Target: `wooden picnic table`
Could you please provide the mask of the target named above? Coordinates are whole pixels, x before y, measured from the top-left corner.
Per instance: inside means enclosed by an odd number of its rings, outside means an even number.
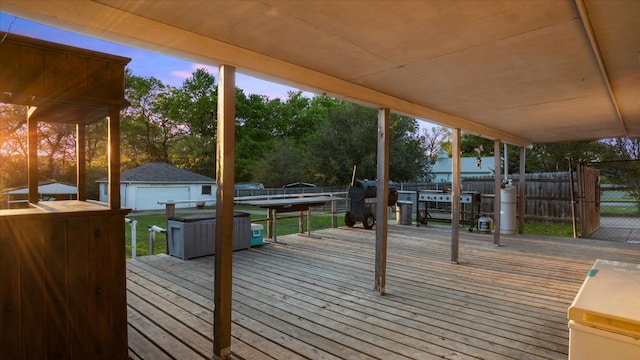
[[[236,201],[237,204],[249,205],[267,209],[267,238],[272,238],[273,241],[277,241],[277,221],[279,213],[300,212],[299,219],[299,234],[304,235],[303,217],[305,212],[307,217],[307,236],[311,236],[311,208],[333,202],[343,200],[345,198],[328,196],[311,196],[307,197],[282,198],[274,199],[246,200]]]

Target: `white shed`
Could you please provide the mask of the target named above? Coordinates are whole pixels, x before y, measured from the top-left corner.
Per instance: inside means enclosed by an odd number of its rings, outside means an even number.
[[[121,191],[121,206],[137,211],[144,210],[157,210],[164,209],[164,205],[158,204],[158,202],[191,200],[192,201],[201,201],[211,205],[215,200],[215,179],[210,178],[187,170],[177,168],[165,163],[150,163],[121,173],[120,181]],[[108,190],[107,178],[97,180],[100,190],[100,201],[107,202]],[[176,203],[177,208],[195,207],[196,203],[187,203]]]

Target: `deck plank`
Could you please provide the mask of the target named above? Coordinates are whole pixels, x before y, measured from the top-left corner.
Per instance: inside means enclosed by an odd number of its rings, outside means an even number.
[[[615,242],[516,235],[503,237],[501,247],[492,246],[492,235],[461,232],[460,264],[449,263],[450,230],[445,227],[391,225],[389,232],[386,295],[373,293],[375,232],[354,228],[316,230],[320,238],[285,236],[278,242],[234,253],[233,271],[232,354],[237,359],[566,359],[568,350],[567,309],[596,258],[640,263],[640,246]],[[189,351],[201,358],[210,358],[212,349],[213,256],[184,261],[162,254],[128,261],[127,270],[131,354],[140,359],[153,359],[152,350],[177,359]]]

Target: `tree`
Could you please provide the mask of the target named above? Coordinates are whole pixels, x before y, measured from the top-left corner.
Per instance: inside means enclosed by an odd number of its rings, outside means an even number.
[[[275,142],[272,147],[256,165],[254,169],[256,179],[260,179],[263,184],[268,187],[279,187],[285,184],[306,179],[305,171],[303,167],[301,154],[296,147],[293,141],[287,138],[283,138]]]
[[[170,162],[178,167],[187,169],[203,175],[215,178],[216,172],[217,111],[217,89],[215,77],[204,69],[197,69],[190,78],[187,78],[179,88],[171,90],[161,107],[163,113],[175,124],[181,127],[179,135],[172,139]]]
[[[391,119],[390,129],[391,133],[390,144],[390,178],[396,181],[420,181],[425,180],[431,165],[429,156],[427,153],[419,133],[419,128],[417,120],[409,117],[395,114],[391,114]]]
[[[421,140],[425,149],[426,154],[431,160],[435,160],[441,150],[449,150],[450,153],[450,147],[447,148],[446,144],[450,144],[452,134],[450,129],[443,127],[438,126],[434,126],[429,128],[423,128],[422,131]]]
[[[310,139],[307,149],[306,156],[310,172],[317,183],[329,185],[338,185],[350,183],[353,166],[357,166],[357,176],[361,179],[375,179],[377,174],[377,110],[342,101],[334,107],[329,109],[327,121],[323,122],[314,137]],[[425,177],[428,165],[428,159],[419,137],[417,121],[408,117],[392,114],[390,129],[390,179],[401,181],[416,180]]]
[[[604,176],[603,181],[612,182],[627,185],[629,195],[636,199],[640,199],[640,138],[618,138],[616,139],[610,139],[602,141],[612,148],[612,152],[604,159],[608,166],[600,168]],[[637,207],[640,208],[640,202]]]
[[[169,163],[172,144],[183,139],[187,130],[182,120],[171,116],[174,99],[172,95],[173,88],[164,84],[159,80],[153,77],[143,77],[132,75],[128,68],[125,74],[125,96],[132,105],[125,110],[121,117],[121,130],[122,134],[121,149],[123,168],[129,168],[156,161]]]
[[[26,120],[27,116],[27,108],[24,106],[20,106],[5,104],[0,104],[0,189],[8,188],[25,185],[27,182],[27,144],[26,140],[27,136]]]
[[[22,186],[27,183],[27,140],[28,136],[27,121],[27,107],[18,105],[0,104],[0,188]],[[54,179],[65,182],[75,182],[75,171],[67,171],[71,167],[75,167],[75,126],[68,124],[39,122],[37,126],[38,140],[38,180]]]
[[[304,153],[309,139],[313,137],[320,125],[326,121],[328,110],[336,105],[336,100],[325,96],[316,96],[309,98],[302,96],[302,92],[289,92],[288,97],[285,101],[277,98],[272,100],[260,95],[245,95],[242,90],[237,89],[237,104],[236,111],[238,119],[236,137],[236,181],[258,181],[267,184],[272,176],[263,177],[264,172],[256,172],[256,167],[263,169],[272,161],[273,168],[278,168],[285,158],[277,159],[270,155],[275,152],[282,153],[281,144],[287,144],[290,152],[296,152],[299,164],[288,164],[296,168],[296,171],[288,171],[282,174],[290,174],[288,180],[285,176],[280,181],[287,183],[297,181],[313,182],[313,178],[306,172],[299,173],[298,168],[306,169],[306,157]]]
[[[571,142],[548,144],[537,144],[529,151],[527,151],[526,164],[526,172],[545,172],[568,171],[569,167],[569,159],[572,159],[573,163],[598,161],[604,159],[610,151],[610,147],[605,143],[600,141],[588,141],[584,142]]]

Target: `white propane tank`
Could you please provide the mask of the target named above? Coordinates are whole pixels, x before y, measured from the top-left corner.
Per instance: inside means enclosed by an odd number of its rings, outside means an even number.
[[[487,217],[480,217],[478,220],[478,231],[482,233],[490,233],[492,228],[492,224],[493,222],[491,218]]]
[[[501,199],[500,222],[500,234],[516,234],[516,219],[517,197],[517,192],[515,186],[508,186],[501,189]]]

